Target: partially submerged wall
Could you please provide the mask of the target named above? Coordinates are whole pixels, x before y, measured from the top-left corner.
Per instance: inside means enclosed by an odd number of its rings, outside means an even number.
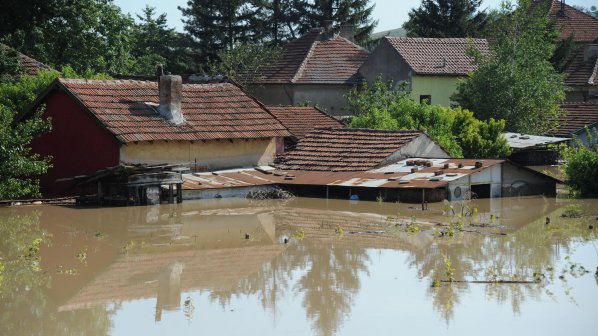
[[[276,138],[268,138],[264,139],[251,139],[217,140],[189,142],[171,141],[163,141],[131,143],[120,147],[120,161],[128,163],[161,164],[161,163],[182,164],[197,163],[197,168],[208,170],[214,170],[238,167],[247,167],[259,165],[267,165],[273,163],[276,152]]]
[[[504,197],[513,196],[546,195],[556,195],[556,181],[553,179],[540,173],[532,171],[523,167],[519,167],[506,161],[503,165],[502,174],[502,193]]]

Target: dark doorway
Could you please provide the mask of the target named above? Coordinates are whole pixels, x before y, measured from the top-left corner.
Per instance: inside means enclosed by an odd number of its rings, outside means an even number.
[[[491,192],[490,193],[491,188],[490,184],[481,184],[479,185],[473,185],[471,186],[472,198],[490,198]]]

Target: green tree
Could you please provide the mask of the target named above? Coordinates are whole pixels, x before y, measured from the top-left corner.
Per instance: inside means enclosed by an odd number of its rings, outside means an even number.
[[[254,83],[258,81],[260,76],[263,76],[262,71],[269,64],[279,58],[282,53],[281,47],[272,47],[256,44],[237,45],[234,49],[220,51],[217,55],[217,61],[213,61],[208,65],[209,73],[227,75],[237,83],[246,88],[250,83]]]
[[[3,36],[2,40],[19,51],[55,68],[59,68],[69,65],[81,73],[89,69],[95,72],[128,73],[128,69],[131,65],[131,33],[134,22],[130,16],[122,14],[120,8],[112,3],[112,0],[62,0],[54,15],[40,22],[36,22],[26,29],[19,29]]]
[[[458,108],[450,108],[437,105],[421,104],[408,98],[407,93],[403,91],[394,91],[392,83],[384,83],[379,77],[371,87],[366,84],[361,88],[357,88],[351,91],[347,98],[347,110],[354,114],[349,127],[396,130],[401,129],[416,129],[424,131],[437,142],[453,157],[482,158],[498,158],[507,156],[510,152],[509,147],[503,134],[505,122],[492,119],[484,122],[476,119],[471,111]]]
[[[61,74],[56,71],[40,71],[36,76],[25,75],[11,78],[0,83],[0,199],[12,199],[24,196],[39,196],[39,182],[36,177],[46,172],[50,165],[51,157],[42,157],[32,152],[29,145],[31,141],[51,129],[51,121],[43,119],[44,106],[39,107],[32,115],[24,119],[20,118],[38,96],[44,90]],[[77,75],[72,68],[66,67],[63,71],[63,77],[80,78],[107,79],[106,75],[88,72],[81,76]]]
[[[260,8],[256,8],[247,0],[188,0],[186,8],[179,7],[184,17],[185,29],[190,36],[194,39],[196,50],[202,63],[206,63],[215,58],[218,52],[224,49],[233,49],[236,44],[241,44],[259,41],[262,35],[261,29],[255,29],[256,22],[255,18],[259,17]]]
[[[565,98],[563,75],[557,73],[550,61],[554,53],[557,33],[548,22],[547,11],[540,7],[530,8],[531,2],[527,0],[520,0],[516,11],[509,6],[503,7],[500,24],[497,28],[496,42],[490,45],[490,55],[484,57],[473,49],[471,51],[479,68],[466,79],[459,83],[453,99],[466,109],[472,110],[477,118],[484,120],[492,118],[506,120],[506,129],[516,132],[542,134],[552,129],[562,111],[557,104]]]
[[[0,38],[6,34],[9,34],[17,30],[26,30],[47,19],[54,16],[61,3],[61,0],[30,0],[26,1],[18,0],[4,0],[0,2]]]
[[[455,37],[455,38],[479,36],[483,30],[487,22],[488,16],[486,12],[478,10],[483,0],[422,0],[420,7],[412,9],[409,13],[409,19],[403,26],[408,32],[409,36],[419,37],[442,38]]]
[[[14,76],[19,75],[21,68],[19,55],[17,51],[11,48],[4,46],[0,44],[0,80],[7,80]]]
[[[598,135],[597,131],[586,128],[590,145],[585,146],[579,141],[573,146],[566,146],[561,148],[561,154],[565,161],[565,163],[562,168],[566,176],[566,181],[572,195],[587,196],[594,196],[598,195],[598,142],[594,141]]]
[[[373,20],[372,13],[375,5],[371,5],[369,0],[315,0],[312,2],[308,2],[306,8],[305,19],[301,25],[300,32],[304,33],[310,30],[311,28],[322,27],[326,21],[332,21],[333,27],[337,28],[344,24],[352,24],[355,28],[355,39],[357,43],[361,43],[366,42],[377,24],[377,21]]]
[[[308,4],[306,0],[258,0],[255,5],[262,9],[257,17],[258,25],[263,31],[263,42],[278,45],[282,44],[283,41],[295,39],[299,37],[299,31],[301,26],[304,21],[304,13],[306,13]]]
[[[175,29],[168,27],[165,13],[160,14],[156,14],[155,8],[148,5],[142,11],[142,13],[137,15],[139,22],[133,28],[131,53],[132,57],[130,72],[134,74],[144,74],[149,75],[154,74],[156,64],[159,63],[164,65],[166,69],[173,73],[193,73],[197,72],[197,66],[194,62],[190,49],[190,41],[187,36],[177,32]]]

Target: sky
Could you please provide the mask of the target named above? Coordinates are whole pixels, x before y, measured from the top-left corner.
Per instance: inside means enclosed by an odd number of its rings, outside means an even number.
[[[382,31],[401,27],[403,23],[407,20],[409,9],[420,6],[421,0],[373,0],[370,2],[376,5],[373,14],[373,18],[379,21],[375,31]],[[177,6],[187,7],[186,6],[188,0],[114,0],[114,3],[121,7],[123,11],[132,14],[140,13],[146,4],[156,8],[158,13],[167,13],[168,25],[175,28],[180,31],[183,31],[182,17],[180,11]],[[593,6],[598,6],[598,1],[594,0],[566,0],[567,5],[577,5],[587,7]],[[497,8],[502,0],[484,0],[482,4],[481,8]]]

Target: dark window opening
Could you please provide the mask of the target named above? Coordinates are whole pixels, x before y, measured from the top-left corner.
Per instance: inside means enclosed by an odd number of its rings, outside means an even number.
[[[479,185],[473,185],[471,186],[472,198],[479,198],[477,199],[486,198],[490,198],[491,194],[491,188],[490,184],[481,184]]]
[[[420,95],[420,104],[426,104],[431,105],[432,101],[431,99],[431,95]]]

